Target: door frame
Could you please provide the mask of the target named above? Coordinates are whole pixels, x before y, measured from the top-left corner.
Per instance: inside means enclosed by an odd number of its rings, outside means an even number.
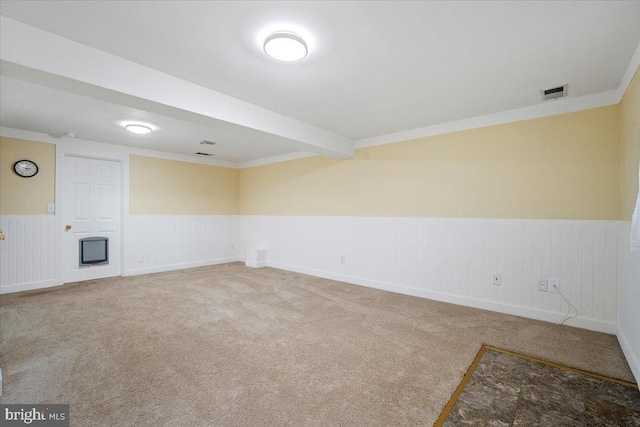
[[[125,262],[125,242],[127,226],[129,222],[129,154],[126,150],[121,150],[110,148],[106,149],[99,143],[94,144],[71,140],[73,141],[62,141],[56,145],[55,198],[55,236],[54,245],[56,251],[54,257],[54,269],[56,286],[64,284],[64,262],[66,255],[64,249],[64,172],[66,157],[73,157],[116,162],[120,163],[120,194],[121,200],[120,245],[120,276],[127,276],[128,266]]]

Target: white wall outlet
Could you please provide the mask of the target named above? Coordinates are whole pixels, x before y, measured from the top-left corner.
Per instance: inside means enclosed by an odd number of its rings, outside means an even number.
[[[550,278],[548,280],[548,286],[549,292],[553,293],[557,293],[560,289],[560,279]]]
[[[492,284],[497,286],[501,286],[502,284],[502,275],[500,274],[499,274],[496,273],[492,274]]]
[[[537,290],[543,292],[548,292],[548,279],[544,278],[540,278],[538,281],[537,286]]]
[[[233,243],[231,243],[230,248],[230,249],[234,250],[232,249],[235,249],[235,244]]]
[[[55,204],[51,203],[47,205],[47,212],[50,213],[55,213]]]
[[[138,258],[137,262],[140,263],[144,263],[144,254],[138,254],[138,255],[137,259]]]
[[[341,255],[340,260],[340,264],[346,264],[346,257],[343,255]]]

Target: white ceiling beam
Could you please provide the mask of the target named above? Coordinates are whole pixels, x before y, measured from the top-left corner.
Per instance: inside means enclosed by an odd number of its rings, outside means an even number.
[[[219,127],[229,124],[246,127],[280,137],[279,143],[295,149],[335,158],[349,158],[355,155],[354,142],[350,139],[306,123],[229,96],[102,51],[47,32],[4,16],[0,16],[0,58],[2,62],[2,74],[12,77],[90,97],[132,106],[156,113]]]

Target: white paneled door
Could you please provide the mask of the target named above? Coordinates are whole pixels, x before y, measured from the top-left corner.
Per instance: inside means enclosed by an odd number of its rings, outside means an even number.
[[[121,163],[112,161],[66,156],[64,163],[64,186],[63,208],[64,228],[64,282],[67,283],[121,275]],[[80,266],[80,240],[89,237],[108,237],[108,263],[87,265]]]

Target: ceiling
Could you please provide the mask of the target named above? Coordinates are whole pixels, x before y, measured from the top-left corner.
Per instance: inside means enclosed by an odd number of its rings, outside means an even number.
[[[95,99],[65,92],[6,77],[0,75],[0,123],[5,127],[43,133],[56,137],[60,137],[70,130],[82,139],[183,154],[193,155],[197,152],[206,152],[214,158],[235,163],[247,162],[294,152],[294,150],[277,143],[277,139],[270,135],[240,126],[229,129],[218,129]],[[155,130],[152,134],[140,135],[126,131],[123,125],[129,122],[153,124]],[[199,145],[202,140],[217,142],[214,146]]]
[[[570,98],[617,89],[640,40],[640,1],[544,2],[270,2],[132,2],[93,1],[89,2],[1,1],[0,14],[16,20],[317,127],[355,140],[540,104],[540,90],[568,83]],[[60,115],[81,118],[88,137],[107,142],[113,141],[116,132],[99,122],[130,111],[93,100],[84,100],[2,79],[3,126],[26,126],[35,121],[41,132],[60,122]],[[254,131],[250,136],[234,128],[235,135],[228,135],[229,151],[220,158],[239,162],[292,152],[291,148]],[[303,36],[309,45],[309,56],[297,63],[280,63],[263,54],[259,39],[275,29],[293,30]],[[190,129],[191,123],[177,123],[169,117],[153,117],[166,133],[154,135],[160,150],[175,151],[207,132],[206,126]],[[19,99],[22,89],[39,100],[37,109],[29,110]],[[123,137],[121,144],[138,144]]]

